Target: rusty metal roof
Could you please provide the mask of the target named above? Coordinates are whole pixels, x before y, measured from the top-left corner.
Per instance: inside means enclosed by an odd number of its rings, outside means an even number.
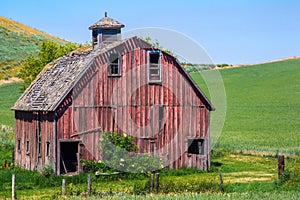
[[[89,31],[90,30],[101,28],[103,29],[116,28],[121,28],[125,27],[125,25],[116,20],[115,20],[111,18],[107,17],[107,13],[105,13],[105,17],[101,19],[97,22],[89,27]]]

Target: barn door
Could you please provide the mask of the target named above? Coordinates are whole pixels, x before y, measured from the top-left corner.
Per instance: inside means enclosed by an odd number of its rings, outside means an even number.
[[[79,170],[80,163],[78,155],[79,145],[79,141],[61,141],[60,144],[60,174],[64,174],[72,172],[78,172]]]

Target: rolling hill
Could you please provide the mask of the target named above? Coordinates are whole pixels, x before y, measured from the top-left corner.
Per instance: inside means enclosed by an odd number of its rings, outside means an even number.
[[[243,67],[223,69],[219,70],[224,82],[227,99],[227,111],[225,123],[222,133],[218,141],[218,146],[232,148],[241,150],[278,152],[296,154],[300,154],[300,123],[299,119],[300,107],[300,59],[290,59],[281,61]],[[196,73],[192,73],[193,77],[200,86],[205,89],[200,76]],[[201,73],[212,73],[212,71],[204,71]]]
[[[39,49],[39,45],[45,40],[51,40],[55,42],[61,44],[65,44],[69,42],[64,40],[63,40],[38,30],[22,24],[7,18],[0,16],[0,39],[1,37],[0,44],[0,79],[7,79],[11,77],[18,77],[18,68],[22,62],[28,56],[33,54],[37,54]]]

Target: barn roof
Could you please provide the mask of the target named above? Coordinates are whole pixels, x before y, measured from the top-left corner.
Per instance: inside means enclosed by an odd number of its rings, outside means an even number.
[[[115,20],[111,18],[107,17],[107,13],[105,13],[105,17],[101,19],[97,22],[89,27],[89,30],[97,29],[99,28],[103,29],[114,28],[121,28],[125,27],[125,25],[116,20]]]
[[[55,111],[60,104],[70,92],[92,64],[97,56],[111,51],[115,51],[121,54],[131,51],[137,48],[153,48],[150,44],[136,37],[133,37],[128,39],[108,44],[103,44],[98,48],[94,50],[89,49],[81,51],[74,51],[46,65],[42,72],[39,74],[33,82],[20,97],[12,108],[13,110],[32,111]],[[197,86],[189,75],[178,62],[179,66],[198,95],[209,110],[214,110],[213,106]]]

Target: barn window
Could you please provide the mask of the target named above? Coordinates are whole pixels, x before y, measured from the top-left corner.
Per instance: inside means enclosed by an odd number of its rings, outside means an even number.
[[[21,149],[21,140],[22,139],[18,138],[17,145],[17,150],[20,151]]]
[[[204,155],[204,141],[206,140],[202,139],[188,139],[188,153],[191,154],[195,154]]]
[[[118,54],[111,54],[109,58],[109,63],[110,61],[109,65],[108,74],[110,76],[121,76],[121,64]]]
[[[46,156],[50,156],[50,142],[46,142]]]
[[[161,54],[159,50],[152,50],[148,52],[148,82],[151,83],[161,83],[161,71],[162,73],[161,66]]]
[[[28,154],[30,150],[30,141],[28,139],[26,142],[26,153]]]

